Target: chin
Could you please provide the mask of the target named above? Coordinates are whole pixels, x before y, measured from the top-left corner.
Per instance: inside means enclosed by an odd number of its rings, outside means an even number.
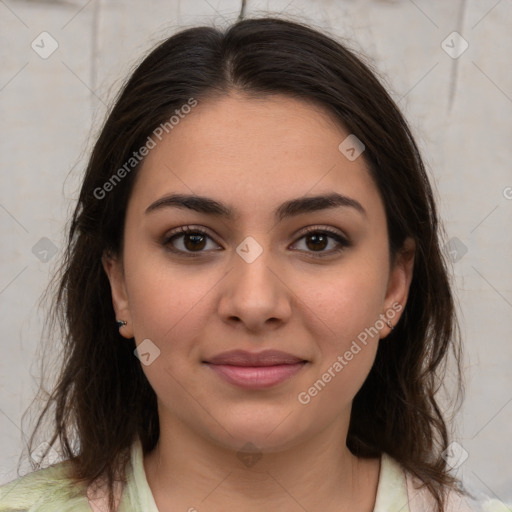
[[[266,414],[262,411],[254,414],[247,412],[243,414],[235,414],[232,418],[225,415],[222,425],[226,430],[222,428],[216,429],[215,433],[210,432],[217,443],[233,451],[268,453],[283,451],[299,443],[302,438],[307,438],[307,432],[303,432],[296,420],[290,421],[292,417],[289,411],[276,414],[276,412]]]

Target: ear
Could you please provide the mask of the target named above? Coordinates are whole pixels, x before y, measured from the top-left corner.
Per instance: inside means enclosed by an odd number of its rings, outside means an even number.
[[[105,252],[102,257],[102,264],[110,283],[113,307],[116,315],[116,319],[125,321],[128,323],[119,329],[120,334],[125,338],[130,339],[134,337],[132,319],[129,304],[128,296],[126,290],[122,261],[117,257]]]
[[[384,304],[384,315],[394,327],[397,324],[405,308],[413,275],[413,269],[414,265],[416,244],[412,238],[407,238],[402,247],[396,254],[394,259],[391,263],[390,274]],[[386,327],[388,333],[381,337],[386,337],[392,329]]]

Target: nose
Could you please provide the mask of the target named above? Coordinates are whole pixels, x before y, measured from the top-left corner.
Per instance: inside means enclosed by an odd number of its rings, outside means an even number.
[[[277,328],[288,321],[291,315],[293,294],[286,284],[276,262],[272,260],[269,250],[263,250],[259,256],[253,260],[244,258],[242,253],[234,253],[233,260],[233,267],[222,283],[221,297],[219,301],[218,312],[223,321],[231,324],[236,327],[243,326],[247,331],[256,332]]]

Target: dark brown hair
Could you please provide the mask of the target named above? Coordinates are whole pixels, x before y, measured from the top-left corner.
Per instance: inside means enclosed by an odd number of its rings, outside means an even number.
[[[460,340],[446,265],[440,247],[441,233],[433,193],[415,141],[403,116],[369,66],[336,38],[301,23],[269,17],[238,21],[223,31],[208,26],[185,29],[162,42],[140,63],[121,90],[92,151],[68,234],[68,243],[63,263],[55,279],[57,286],[52,319],[59,319],[64,339],[62,370],[30,439],[30,447],[45,415],[53,414],[51,444],[59,442],[64,457],[72,460],[75,480],[89,483],[104,475],[112,486],[114,479],[123,477],[129,449],[138,435],[147,454],[160,438],[156,396],[133,353],[136,344],[121,337],[116,327],[109,282],[100,262],[104,252],[121,255],[125,212],[139,164],[100,199],[97,193],[146,141],[149,135],[192,98],[199,102],[234,90],[253,96],[281,94],[322,105],[339,121],[340,127],[357,136],[365,145],[363,156],[383,200],[387,217],[390,253],[394,256],[409,236],[416,242],[414,274],[404,314],[385,342],[380,344],[371,372],[354,400],[346,445],[359,457],[375,457],[386,451],[426,484],[442,510],[446,490],[456,485],[441,454],[448,444],[448,428],[437,397],[450,350],[455,356],[456,390],[461,391],[460,366]]]

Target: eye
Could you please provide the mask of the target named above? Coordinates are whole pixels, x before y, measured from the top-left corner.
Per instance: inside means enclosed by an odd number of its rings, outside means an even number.
[[[183,226],[174,230],[165,237],[162,243],[166,248],[172,252],[191,257],[198,256],[205,252],[222,249],[205,230],[199,227]],[[302,233],[302,235],[294,245],[299,244],[302,240],[304,248],[297,249],[307,252],[309,256],[316,257],[326,257],[338,253],[350,245],[350,242],[340,233],[329,228],[311,227]],[[213,246],[208,249],[208,241],[212,242]],[[330,246],[330,250],[324,250]]]
[[[303,245],[306,249],[299,249],[304,250],[309,253],[313,257],[324,257],[338,253],[350,245],[349,241],[339,232],[326,228],[312,227],[303,233],[303,235],[295,244],[303,241]],[[328,250],[324,250],[330,245],[332,247]]]
[[[201,254],[207,246],[209,241],[213,241],[213,240],[204,229],[187,226],[182,226],[167,235],[163,241],[163,245],[167,247],[170,251],[183,254],[187,256],[197,256]],[[215,242],[214,244],[214,250],[220,248]]]

